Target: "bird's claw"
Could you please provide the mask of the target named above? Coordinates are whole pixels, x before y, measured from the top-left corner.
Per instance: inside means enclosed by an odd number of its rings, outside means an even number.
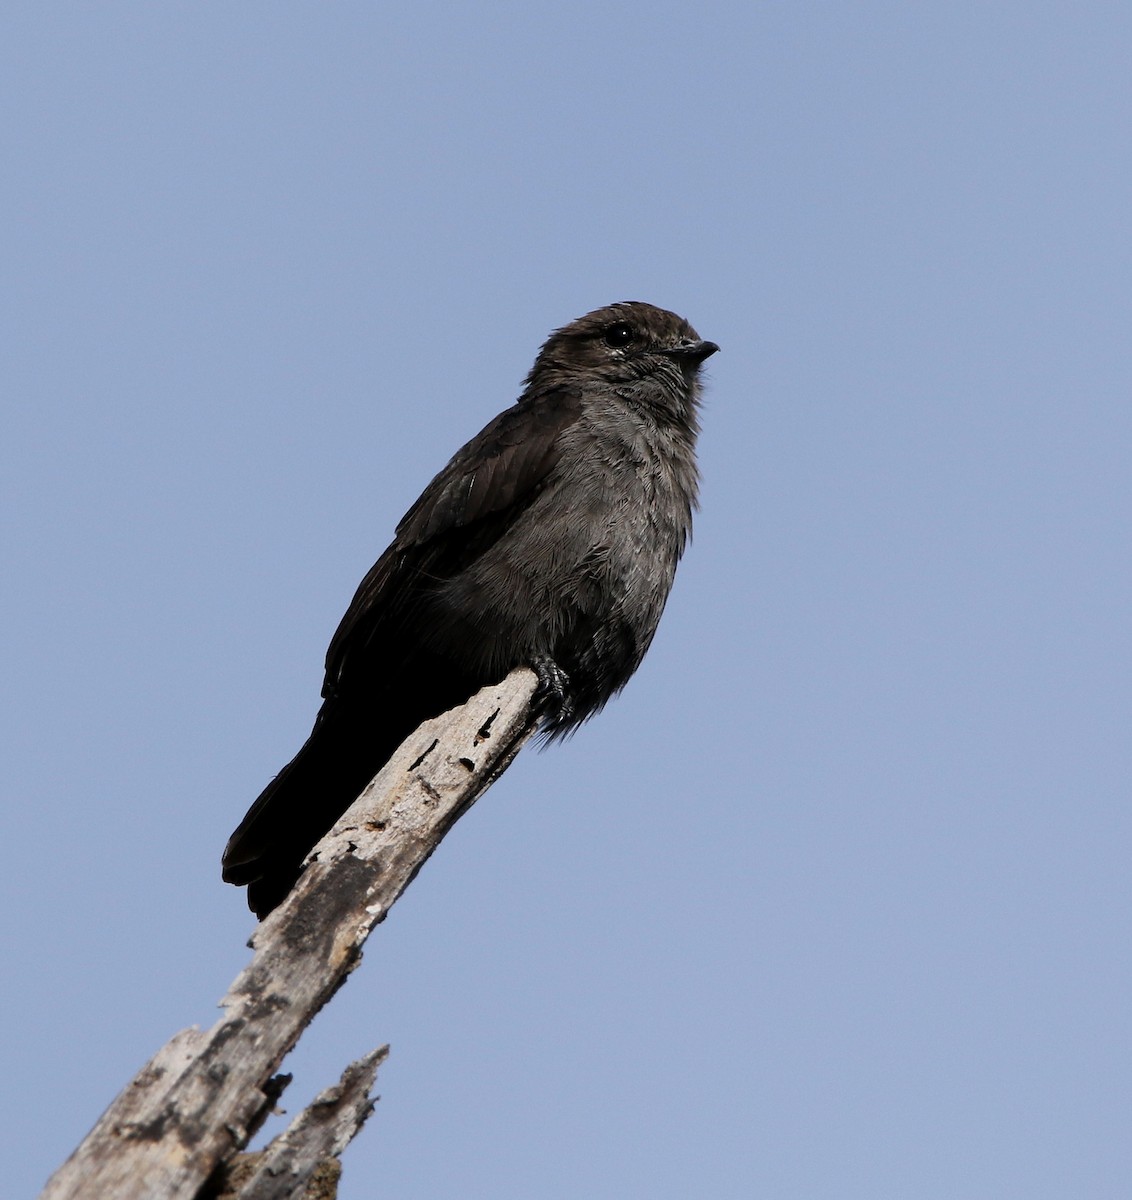
[[[556,724],[567,721],[572,717],[574,707],[571,695],[571,682],[568,674],[549,657],[543,656],[535,659],[532,665],[538,678],[538,685],[534,697],[534,705],[543,711],[544,715],[551,716]]]

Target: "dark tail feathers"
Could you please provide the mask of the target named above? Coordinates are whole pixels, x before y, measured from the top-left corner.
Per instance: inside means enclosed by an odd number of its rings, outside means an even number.
[[[372,721],[364,731],[343,715],[323,711],[309,739],[296,756],[261,793],[229,840],[222,858],[223,879],[238,886],[248,885],[248,907],[261,919],[285,898],[297,879],[305,856],[358,796],[395,747],[376,745]]]

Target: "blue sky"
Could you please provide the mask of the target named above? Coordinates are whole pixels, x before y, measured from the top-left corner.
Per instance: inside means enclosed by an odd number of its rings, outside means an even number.
[[[215,1002],[244,961],[251,919],[217,865],[227,833],[310,728],[326,643],[353,590],[422,486],[460,444],[510,401],[548,331],[612,299],[643,299],[680,311],[724,350],[707,364],[702,513],[656,643],[625,695],[568,744],[525,755],[453,833],[371,941],[364,964],[304,1038],[285,1103],[295,1110],[371,1046],[392,1042],[376,1116],[347,1155],[342,1197],[804,1197],[809,1200],[1122,1199],[1131,1188],[1129,630],[1132,12],[1126,4],[656,3],[557,7],[335,4],[11,5],[2,20],[4,397],[3,839],[5,1175],[14,1195],[32,1194],[144,1060],[181,1026],[213,1021]]]

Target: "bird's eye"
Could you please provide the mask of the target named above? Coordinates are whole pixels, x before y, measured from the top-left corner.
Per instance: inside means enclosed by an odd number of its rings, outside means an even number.
[[[626,346],[635,340],[637,335],[633,328],[627,322],[617,322],[608,327],[604,333],[604,340],[607,345],[613,348],[618,348]]]

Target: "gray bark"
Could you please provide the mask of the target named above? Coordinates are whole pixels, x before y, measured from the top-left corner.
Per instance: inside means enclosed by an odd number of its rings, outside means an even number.
[[[483,689],[465,705],[421,726],[402,746],[316,849],[292,893],[256,930],[249,944],[256,953],[220,1003],[225,1014],[207,1031],[192,1028],[178,1033],[126,1087],[43,1191],[42,1200],[96,1197],[117,1200],[195,1200],[217,1168],[243,1147],[270,1110],[286,1082],[272,1077],[302,1032],[360,961],[362,945],[452,826],[514,758],[537,726],[531,703],[536,687],[534,672],[520,668],[500,684]]]
[[[372,1112],[375,1102],[370,1094],[379,1066],[388,1055],[388,1047],[381,1047],[348,1067],[338,1084],[321,1092],[262,1152],[238,1155],[225,1166],[216,1182],[215,1200],[320,1200],[336,1195],[341,1168],[338,1158]]]

